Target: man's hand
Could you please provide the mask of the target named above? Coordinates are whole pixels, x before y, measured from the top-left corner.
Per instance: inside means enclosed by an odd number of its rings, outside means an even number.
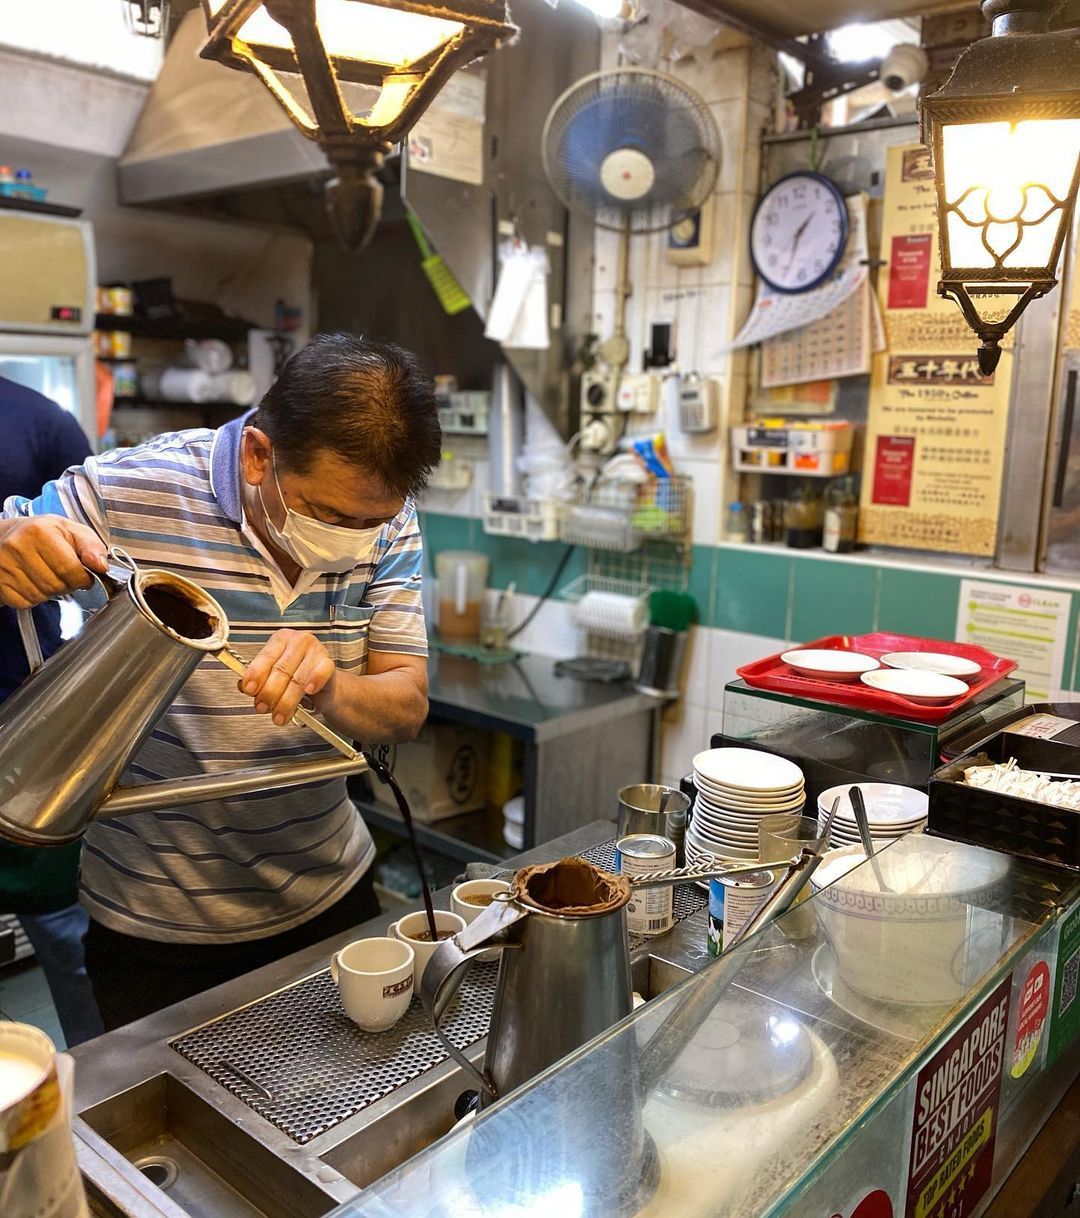
[[[281,726],[290,722],[302,699],[323,692],[331,682],[336,672],[336,666],[328,651],[313,634],[289,629],[282,629],[275,632],[249,666],[239,685],[240,690],[254,699],[257,712],[272,714],[274,723]]]
[[[33,517],[19,517],[0,521],[0,603],[14,609],[26,609],[65,593],[90,586],[93,581],[87,569],[99,572],[106,571],[107,554],[105,545],[92,529],[58,515],[44,515]]]

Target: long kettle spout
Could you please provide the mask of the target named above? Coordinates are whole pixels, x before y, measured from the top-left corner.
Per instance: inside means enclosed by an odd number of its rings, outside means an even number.
[[[108,578],[95,577],[106,594],[105,606],[92,613],[82,632],[43,664],[28,612],[19,621],[32,675],[0,708],[0,836],[22,844],[49,846],[77,840],[93,820],[323,780],[367,769],[366,760],[353,746],[304,710],[295,717],[337,748],[339,757],[257,767],[225,774],[203,774],[127,787],[119,785],[127,766],[195,668],[209,654],[243,673],[243,663],[228,647],[229,622],[219,603],[197,584],[165,570],[137,567],[122,551],[111,550]]]

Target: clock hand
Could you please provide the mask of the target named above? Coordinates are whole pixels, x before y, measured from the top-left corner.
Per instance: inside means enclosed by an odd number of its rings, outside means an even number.
[[[803,234],[811,221],[812,216],[808,216],[802,223],[796,231],[792,245],[791,254],[789,258],[788,266],[789,270],[794,261],[797,248]]]

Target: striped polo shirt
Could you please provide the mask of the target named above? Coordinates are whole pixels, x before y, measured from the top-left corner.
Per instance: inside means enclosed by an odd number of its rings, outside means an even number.
[[[230,641],[241,657],[249,662],[276,630],[284,627],[313,632],[343,670],[365,673],[369,650],[423,656],[427,650],[420,590],[422,547],[413,503],[383,528],[371,559],[343,574],[321,574],[282,608],[273,592],[270,560],[246,536],[240,490],[240,443],[244,418],[216,430],[200,429],[163,435],[142,446],[93,457],[46,486],[37,500],[9,499],[6,513],[58,513],[90,525],[108,545],[121,545],[139,564],[162,568],[195,581],[221,604],[230,622]],[[94,822],[84,839],[80,898],[95,919],[119,932],[153,940],[197,943],[238,942],[278,934],[310,919],[347,893],[373,862],[374,846],[340,779]],[[205,657],[135,757],[124,780],[125,784],[334,755],[333,748],[302,727],[274,725],[270,716],[255,714],[251,698],[238,692],[236,676],[211,656]]]

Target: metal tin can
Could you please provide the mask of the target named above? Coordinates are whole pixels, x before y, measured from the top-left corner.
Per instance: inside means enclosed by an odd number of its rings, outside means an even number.
[[[764,870],[710,880],[708,914],[708,954],[716,958],[730,943],[767,900],[775,884],[775,872]]]
[[[619,839],[616,844],[616,871],[625,876],[646,876],[658,872],[675,868],[676,849],[674,843],[662,836],[649,834],[632,834]],[[663,934],[674,926],[673,909],[673,887],[667,886],[635,890],[626,908],[628,929],[631,933],[647,936]]]

